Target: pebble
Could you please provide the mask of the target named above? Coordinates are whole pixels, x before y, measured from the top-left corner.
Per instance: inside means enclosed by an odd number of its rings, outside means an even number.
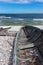
[[[14,37],[6,36],[0,36],[0,65],[7,65],[11,63],[8,63],[12,61],[10,60],[9,62],[10,54],[11,56],[12,46],[9,44],[14,42],[13,41]],[[7,42],[8,41],[10,42]]]

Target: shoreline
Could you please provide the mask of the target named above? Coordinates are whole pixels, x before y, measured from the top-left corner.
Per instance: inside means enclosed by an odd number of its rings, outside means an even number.
[[[0,26],[0,28],[5,28],[12,27],[8,30],[11,31],[19,31],[21,28],[22,27],[24,26]],[[43,30],[43,25],[39,25],[35,26],[37,25],[33,25],[31,26],[37,27]]]

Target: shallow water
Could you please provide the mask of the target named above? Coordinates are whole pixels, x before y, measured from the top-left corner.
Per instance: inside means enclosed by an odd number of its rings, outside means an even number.
[[[0,14],[0,26],[3,25],[9,25],[20,24],[18,25],[23,24],[31,24],[34,25],[32,24],[39,25],[37,24],[43,25],[43,14]]]

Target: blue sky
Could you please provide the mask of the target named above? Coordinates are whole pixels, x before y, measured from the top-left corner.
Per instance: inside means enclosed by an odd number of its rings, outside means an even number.
[[[0,0],[0,13],[43,13],[43,0]]]

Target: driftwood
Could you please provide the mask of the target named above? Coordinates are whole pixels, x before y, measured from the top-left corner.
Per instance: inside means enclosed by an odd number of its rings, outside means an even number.
[[[6,34],[7,30],[11,28],[12,27],[7,27],[9,28],[0,28],[0,36],[6,36]]]
[[[0,36],[15,36],[16,38],[17,32],[15,31],[7,31],[12,28],[10,27],[6,28],[0,28]]]
[[[11,27],[6,28],[2,28],[1,26],[0,31],[5,30],[7,30],[11,28]]]

